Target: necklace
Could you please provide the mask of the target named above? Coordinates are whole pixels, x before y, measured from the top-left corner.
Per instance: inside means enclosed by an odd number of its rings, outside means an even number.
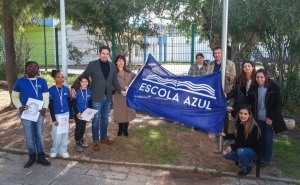
[[[37,100],[38,98],[38,91],[37,80],[35,77],[36,83],[35,87],[29,78],[28,80],[30,81],[30,82],[36,94]]]
[[[82,88],[80,88],[82,96],[85,101],[85,110],[87,107],[87,88],[86,91],[86,96],[84,97],[82,90]]]
[[[61,107],[61,112],[64,112],[62,100],[63,92],[63,87],[62,85],[61,92],[60,94],[58,87],[57,89],[57,85],[56,88],[58,92],[60,100],[60,102],[62,109]]]

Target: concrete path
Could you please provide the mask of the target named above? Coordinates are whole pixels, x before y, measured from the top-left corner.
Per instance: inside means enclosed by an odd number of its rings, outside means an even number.
[[[27,185],[31,184],[36,185],[56,185],[58,184],[67,185],[132,185],[196,185],[200,184],[211,185],[231,185],[235,184],[252,185],[262,185],[266,184],[271,185],[287,185],[300,183],[300,181],[290,179],[250,178],[241,179],[236,176],[226,175],[222,174],[221,176],[211,172],[197,172],[168,169],[150,168],[145,168],[129,165],[120,165],[105,163],[90,162],[59,159],[49,159],[53,165],[46,167],[36,163],[32,167],[25,169],[23,166],[28,158],[27,154],[13,153],[2,150],[0,153],[0,185]]]

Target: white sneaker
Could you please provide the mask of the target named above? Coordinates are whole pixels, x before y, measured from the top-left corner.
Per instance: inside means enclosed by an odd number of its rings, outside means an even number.
[[[57,153],[50,153],[50,158],[55,158],[57,155]]]
[[[69,156],[68,152],[64,153],[59,153],[60,156],[64,158],[69,158]]]

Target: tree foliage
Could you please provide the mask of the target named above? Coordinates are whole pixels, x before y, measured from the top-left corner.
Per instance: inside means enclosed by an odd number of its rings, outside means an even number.
[[[296,0],[254,0],[248,1],[230,0],[228,14],[228,42],[231,47],[231,57],[238,69],[240,68],[238,64],[255,56],[258,61],[262,62],[263,66],[267,69],[283,89],[285,107],[296,111],[295,106],[300,103],[298,100],[300,84],[299,69],[300,43],[299,41],[300,21],[299,17],[300,13],[300,3]],[[223,1],[213,0],[206,0],[202,1],[188,0],[183,1],[179,0],[173,0],[183,8],[177,9],[171,13],[178,29],[189,30],[191,23],[196,24],[197,32],[204,38],[209,40],[211,48],[221,44],[222,24],[223,7],[222,5]]]
[[[100,35],[103,37],[105,44],[111,46],[112,34],[115,36],[116,47],[118,53],[129,54],[129,62],[130,60],[131,52],[134,45],[141,45],[143,44],[142,40],[144,35],[151,35],[156,34],[157,26],[152,21],[150,16],[152,7],[151,7],[155,1],[125,0],[90,0],[86,1],[76,0],[66,0],[66,18],[71,21],[73,26],[79,28],[83,26],[90,35]],[[54,3],[47,7],[46,10],[49,14],[58,15],[59,5],[54,1]],[[72,46],[73,49],[77,50]]]
[[[32,16],[33,13],[38,14],[42,11],[43,3],[46,3],[42,0],[2,0],[1,8],[2,12],[2,17],[1,21],[4,34],[6,59],[5,64],[6,71],[10,71],[6,73],[6,79],[8,83],[8,89],[11,95],[12,89],[14,84],[17,79],[17,59],[21,59],[17,57],[15,42],[16,42],[15,35],[15,31],[21,31],[24,26],[30,24]],[[11,102],[10,106],[13,107],[13,105]],[[19,51],[19,54],[22,54],[21,51]]]

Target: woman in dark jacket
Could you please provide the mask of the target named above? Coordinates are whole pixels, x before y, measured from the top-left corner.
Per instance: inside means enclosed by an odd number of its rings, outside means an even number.
[[[234,102],[232,107],[233,109],[231,112],[231,116],[234,118],[236,118],[237,114],[237,109],[238,111],[240,106],[245,100],[246,95],[247,97],[247,92],[249,89],[252,82],[255,81],[255,67],[254,63],[250,61],[247,61],[242,63],[243,69],[241,73],[237,76],[236,77],[234,81],[234,85],[232,89],[228,94],[227,92],[227,100],[234,98]]]
[[[238,175],[247,175],[252,169],[251,165],[249,160],[256,160],[259,148],[259,145],[260,129],[252,115],[250,107],[246,106],[247,105],[242,105],[238,113],[238,117],[236,121],[236,125],[234,134],[228,134],[222,133],[221,135],[226,139],[235,139],[235,143],[231,144],[227,147],[225,152],[223,156],[226,159],[241,163],[242,171],[239,172]]]
[[[284,121],[283,117],[281,113],[282,103],[282,99],[280,93],[280,88],[274,81],[269,78],[265,69],[259,69],[256,73],[256,80],[252,84],[248,91],[248,95],[246,99],[247,104],[251,105],[254,118],[255,118],[261,130],[262,134],[261,143],[260,145],[262,150],[261,159],[261,168],[270,164],[273,151],[273,139],[274,133],[276,134],[280,132],[285,131],[287,128]]]

